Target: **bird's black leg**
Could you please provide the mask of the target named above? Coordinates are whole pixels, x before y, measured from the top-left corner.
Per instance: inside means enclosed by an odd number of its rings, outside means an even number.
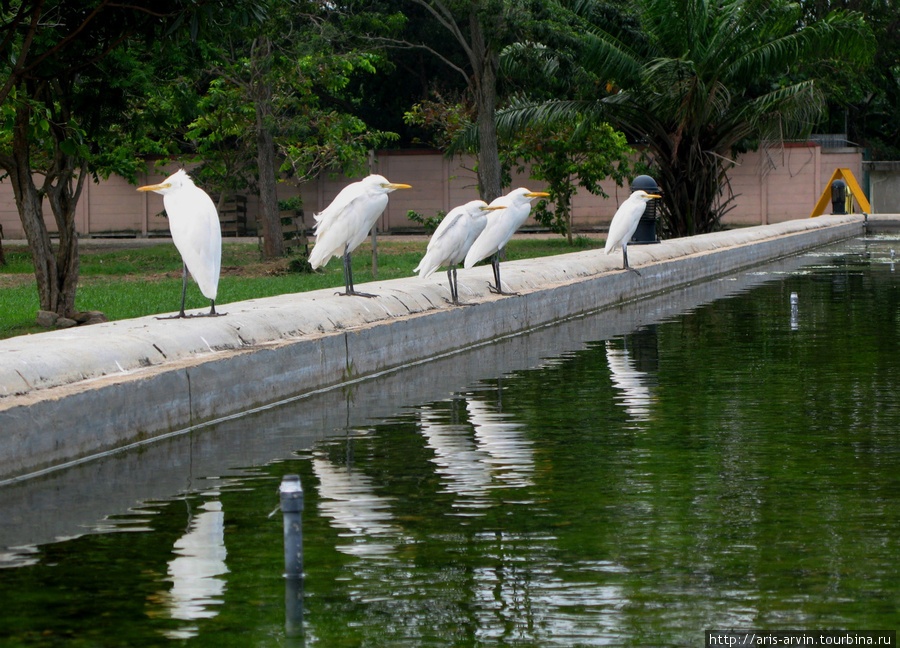
[[[458,285],[455,265],[451,265],[447,271],[447,275],[450,288],[451,298],[451,302],[455,305],[459,305],[458,296]]]
[[[631,267],[628,262],[627,251],[627,244],[623,244],[623,249],[624,269],[629,270],[633,272],[639,276],[642,274],[637,270]]]
[[[218,313],[215,309],[215,300],[210,300],[210,304],[211,304],[209,312],[201,314],[188,315],[183,316],[187,318],[198,317],[217,317],[222,316],[227,314],[225,313]]]
[[[450,293],[451,297],[450,301],[455,304],[454,289],[452,271],[452,265],[447,270],[447,275],[449,286]]]
[[[188,279],[188,271],[186,265],[183,268],[183,277],[182,294],[181,307],[180,311],[177,315],[165,317],[157,317],[156,319],[162,320],[167,319],[175,319],[201,317],[217,317],[227,314],[225,313],[217,313],[215,309],[215,300],[210,300],[211,304],[209,313],[201,314],[187,315],[185,312],[186,290]]]
[[[350,252],[345,246],[345,251],[342,258],[343,260],[345,280],[345,291],[344,295],[351,296],[357,296],[373,298],[377,295],[366,293],[356,291],[353,283],[352,272],[352,266]]]
[[[353,291],[352,280],[352,271],[350,258],[346,248],[344,253],[342,256],[342,260],[345,282],[345,295],[351,295]]]
[[[185,317],[186,288],[188,281],[188,270],[185,263],[183,266],[183,280],[181,302],[181,306],[179,314],[179,317]]]
[[[502,290],[500,282],[499,263],[499,251],[493,255],[491,262],[496,286],[489,284],[489,289],[493,292],[498,294],[502,294]]]
[[[207,314],[202,316],[209,317],[216,317],[226,315],[226,313],[220,313],[216,312],[215,307],[215,300],[210,300],[211,303],[210,310]]]
[[[181,307],[179,312],[177,315],[165,317],[157,317],[156,319],[162,320],[167,319],[173,319],[186,318],[187,316],[185,313],[186,290],[188,279],[188,271],[186,265],[183,265],[183,281],[181,303]]]
[[[513,295],[518,294],[503,291],[501,286],[500,275],[500,250],[492,258],[492,266],[496,285],[489,285],[489,289],[490,291],[500,295]]]

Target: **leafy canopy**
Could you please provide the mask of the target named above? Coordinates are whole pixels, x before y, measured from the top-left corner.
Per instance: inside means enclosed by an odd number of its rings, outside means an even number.
[[[527,125],[553,123],[579,113],[594,121],[606,121],[628,134],[649,155],[664,195],[663,224],[668,235],[685,235],[714,230],[728,208],[727,173],[735,155],[765,140],[806,136],[822,115],[824,100],[815,78],[795,80],[784,76],[785,71],[836,59],[862,66],[870,60],[875,45],[861,14],[836,10],[820,21],[803,22],[800,4],[779,0],[636,0],[633,4],[641,34],[638,38],[588,0],[574,4],[581,27],[580,35],[565,48],[547,48],[537,53],[549,64],[557,61],[583,68],[582,77],[597,79],[592,89],[584,84],[566,100],[537,101],[524,96],[498,117],[502,129],[515,130]]]

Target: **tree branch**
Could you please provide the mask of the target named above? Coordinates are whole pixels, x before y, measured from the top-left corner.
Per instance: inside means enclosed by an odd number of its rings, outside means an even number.
[[[373,41],[394,47],[398,49],[418,49],[426,51],[434,55],[446,65],[455,71],[462,75],[467,84],[471,84],[470,74],[464,69],[436,50],[424,44],[413,43],[408,41],[383,37],[372,37]]]
[[[444,3],[439,0],[411,0],[416,4],[421,6],[434,16],[436,20],[450,32],[458,42],[466,54],[470,61],[474,62],[476,58],[471,45],[467,40],[456,22],[451,12]]]
[[[19,79],[24,69],[21,62],[27,59],[28,52],[35,36],[44,0],[40,0],[38,6],[34,8],[32,19],[19,51],[16,62],[0,92],[0,103],[4,102],[12,89]],[[15,35],[17,27],[26,15],[24,2],[20,7],[19,11],[9,27],[7,36],[0,47],[0,51],[4,51]]]

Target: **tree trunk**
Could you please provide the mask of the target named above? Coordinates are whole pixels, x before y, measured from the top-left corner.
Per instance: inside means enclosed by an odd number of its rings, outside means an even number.
[[[57,145],[66,134],[51,130],[55,150],[52,162],[46,171],[44,184],[40,191],[34,184],[30,153],[29,129],[32,115],[30,104],[24,103],[17,108],[13,128],[12,155],[0,157],[0,165],[9,175],[17,207],[32,257],[41,310],[53,312],[61,316],[70,316],[76,312],[75,303],[80,266],[77,235],[75,227],[75,211],[86,175],[81,174],[75,180],[76,160],[62,152]],[[55,253],[44,219],[43,195],[46,195],[56,222],[59,244]]]
[[[257,156],[259,181],[260,219],[263,225],[264,246],[263,253],[265,258],[270,259],[284,256],[285,250],[276,188],[277,178],[275,167],[275,152],[274,139],[270,130],[264,126],[259,127],[260,123],[265,124],[265,117],[260,118],[261,108],[263,115],[267,115],[266,108],[271,108],[257,101],[257,122],[259,128],[257,134]]]
[[[267,40],[254,49],[257,66],[252,88],[255,106],[257,138],[257,155],[260,208],[260,218],[263,228],[263,256],[267,259],[284,257],[285,251],[276,187],[277,179],[274,138],[271,129],[273,121],[272,96],[272,88],[264,72],[271,47]]]
[[[485,41],[481,24],[476,13],[472,11],[470,18],[473,72],[471,82],[476,107],[479,138],[478,166],[479,192],[482,199],[489,203],[502,194],[502,170],[499,155],[496,122],[497,88],[497,80],[499,68],[499,56],[489,48]]]
[[[38,293],[40,309],[58,313],[59,294],[58,289],[56,260],[48,231],[44,222],[42,198],[31,178],[30,169],[26,163],[22,164],[20,151],[16,151],[13,168],[8,169],[17,207],[33,261],[34,271]]]
[[[75,179],[75,163],[74,159],[59,152],[57,156],[58,175],[54,178],[55,182],[51,183],[49,177],[45,184],[44,189],[56,221],[59,240],[56,257],[57,281],[59,297],[56,312],[62,315],[68,316],[76,312],[75,303],[80,267],[77,232],[75,225],[75,212],[86,175],[82,173]]]
[[[495,119],[496,96],[484,97],[478,101],[478,119],[479,141],[478,168],[479,190],[481,198],[489,203],[502,194],[502,176],[498,148],[497,133]]]
[[[17,107],[13,130],[12,156],[3,158],[3,167],[9,175],[17,207],[32,257],[39,299],[40,309],[64,314],[59,308],[59,285],[57,279],[57,262],[43,217],[43,199],[32,179],[28,133],[31,111],[29,104],[25,103]]]
[[[684,237],[716,231],[730,199],[723,198],[722,194],[726,186],[726,159],[729,151],[717,152],[708,144],[689,134],[684,134],[677,140],[672,136],[662,137],[657,141],[650,143],[657,161],[656,173],[658,183],[664,188],[662,209],[660,215],[664,237]]]

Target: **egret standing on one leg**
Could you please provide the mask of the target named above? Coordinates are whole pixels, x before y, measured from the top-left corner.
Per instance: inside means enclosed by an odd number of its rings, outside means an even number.
[[[189,316],[218,316],[215,307],[221,262],[221,228],[214,203],[204,191],[196,186],[186,172],[182,168],[158,184],[139,187],[138,191],[152,191],[162,195],[172,239],[183,260],[183,284],[180,314],[167,319],[190,317],[185,314],[185,301],[188,271],[197,283],[203,295],[210,299],[211,305],[208,314]]]
[[[642,190],[638,190],[633,192],[629,198],[624,201],[615,214],[611,222],[605,246],[606,255],[612,253],[617,247],[621,246],[623,251],[624,269],[631,270],[640,276],[640,272],[629,266],[627,254],[627,246],[635,232],[649,200],[661,197],[655,194],[650,194]]]
[[[502,208],[488,217],[487,225],[467,253],[464,262],[464,268],[470,268],[479,261],[493,254],[492,264],[496,286],[489,286],[491,291],[500,294],[508,294],[501,289],[499,264],[501,252],[516,231],[526,221],[531,209],[531,199],[539,197],[549,197],[547,192],[532,192],[525,188],[519,188],[492,201],[490,206]]]
[[[350,253],[368,237],[373,226],[384,210],[388,202],[388,194],[397,189],[411,188],[406,184],[389,183],[382,175],[370,175],[362,180],[348,185],[340,192],[326,209],[315,215],[316,224],[315,228],[316,242],[310,254],[309,263],[313,269],[323,266],[334,256],[342,255],[345,283],[345,295],[353,295],[371,297],[375,295],[357,292],[353,284]]]
[[[446,264],[452,303],[459,306],[456,266],[463,261],[472,244],[487,225],[486,211],[505,209],[501,206],[488,206],[483,200],[473,200],[450,211],[441,222],[429,241],[425,255],[414,270],[423,278],[428,277],[440,267]]]

